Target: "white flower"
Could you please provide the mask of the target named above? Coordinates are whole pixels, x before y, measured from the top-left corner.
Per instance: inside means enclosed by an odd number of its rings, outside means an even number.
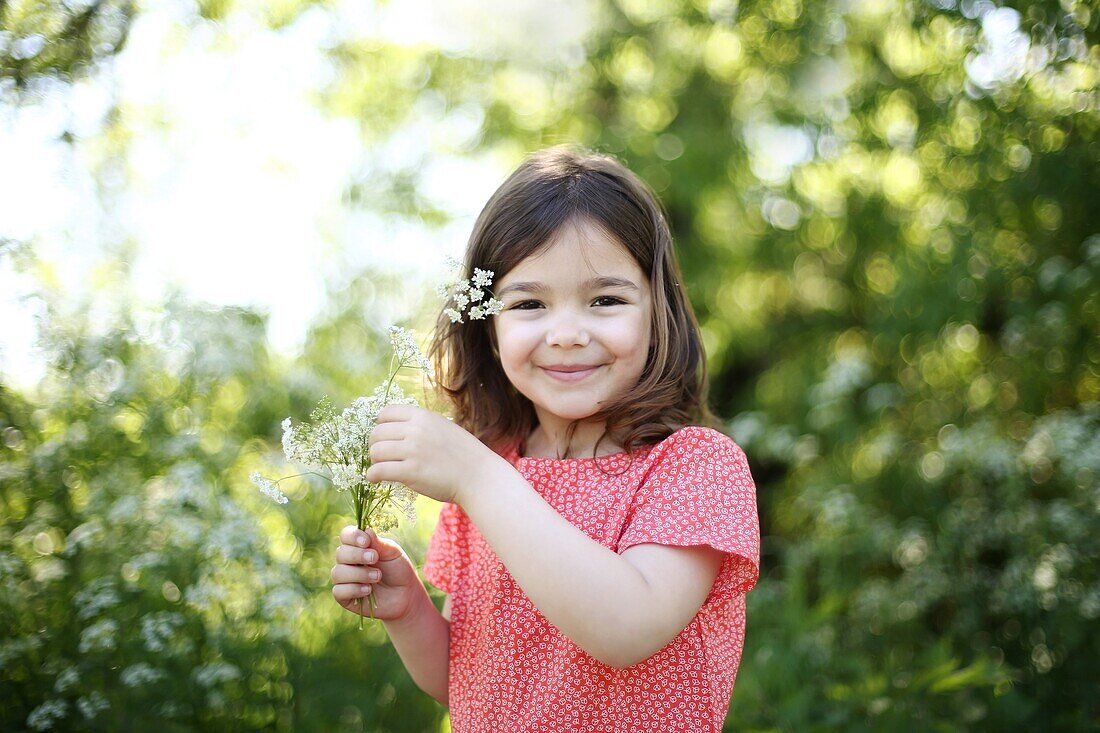
[[[67,703],[63,700],[51,700],[43,703],[31,711],[26,721],[27,725],[31,728],[38,731],[47,730],[54,727],[54,723],[67,715]]]
[[[494,275],[493,271],[483,270],[479,268],[474,269],[473,285],[478,288],[486,288],[491,285]]]
[[[85,629],[82,633],[78,648],[81,653],[113,650],[116,646],[115,636],[119,628],[118,622],[112,619],[104,619]]]
[[[144,662],[139,662],[123,670],[120,676],[120,681],[127,687],[137,687],[144,684],[159,681],[167,676],[162,670],[155,668]]]
[[[159,652],[165,650],[167,646],[167,642],[175,632],[175,628],[183,623],[183,616],[175,612],[155,612],[144,615],[141,622],[141,633],[147,650],[151,652]]]
[[[227,603],[230,595],[229,590],[215,579],[208,575],[203,577],[196,583],[187,588],[184,598],[189,606],[202,611],[206,611]]]
[[[235,680],[241,678],[241,671],[235,666],[225,662],[214,662],[198,667],[192,672],[192,676],[199,685],[209,688],[224,682]]]
[[[470,305],[468,314],[471,319],[476,320],[500,313],[504,304],[492,297],[488,290],[494,276],[493,271],[475,268],[472,278],[441,286],[437,290],[442,296],[450,298],[454,306],[445,308],[443,312],[454,323],[461,323],[463,311]],[[462,265],[452,260],[452,266],[461,269]],[[482,302],[488,294],[490,298]],[[478,302],[477,306],[471,305]]]
[[[288,503],[288,498],[281,492],[273,481],[264,477],[258,472],[255,471],[250,474],[250,479],[261,491],[279,504],[284,504]]]
[[[54,690],[59,693],[63,693],[79,681],[79,674],[75,667],[68,667],[60,673],[55,681]]]
[[[118,604],[120,599],[116,591],[114,579],[109,577],[100,577],[91,581],[73,596],[73,604],[77,609],[77,618],[82,619],[91,618],[106,609]]]
[[[105,697],[97,691],[92,691],[88,696],[84,697],[78,698],[76,705],[79,710],[85,719],[91,720],[100,712],[109,708],[109,703]]]
[[[342,464],[331,466],[332,480],[333,485],[338,491],[351,490],[364,483],[363,472],[356,465]]]
[[[434,375],[432,366],[420,349],[415,340],[411,331],[391,324],[389,328],[390,339],[399,363],[404,366],[416,366],[426,372],[430,376]]]

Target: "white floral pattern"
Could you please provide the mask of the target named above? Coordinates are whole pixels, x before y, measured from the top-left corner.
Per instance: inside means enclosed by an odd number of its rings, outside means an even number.
[[[700,611],[677,637],[648,659],[622,670],[602,664],[563,635],[537,610],[460,507],[445,503],[423,567],[426,579],[452,596],[449,703],[453,733],[511,730],[568,731],[720,731],[726,715],[743,648],[745,628],[745,595],[757,582],[760,540],[755,487],[744,453],[729,437],[709,428],[691,426],[680,429],[655,446],[642,447],[632,456],[622,453],[591,459],[530,458],[518,456],[518,441],[501,451],[550,505],[590,537],[619,553],[636,544],[709,545],[728,554]]]

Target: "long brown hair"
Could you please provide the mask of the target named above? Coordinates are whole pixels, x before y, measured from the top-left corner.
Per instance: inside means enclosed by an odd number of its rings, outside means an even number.
[[[628,250],[648,278],[652,294],[651,338],[647,360],[636,386],[583,421],[606,421],[604,431],[593,450],[608,436],[630,454],[636,444],[655,444],[686,424],[719,428],[719,422],[707,406],[707,376],[705,354],[694,312],[685,295],[664,208],[648,185],[613,157],[570,144],[543,149],[528,156],[491,197],[474,225],[463,263],[467,274],[477,268],[494,271],[496,283],[526,258],[542,251],[562,226],[583,218],[596,224]],[[539,424],[532,403],[511,385],[498,360],[493,325],[485,319],[455,323],[441,311],[429,350],[437,375],[439,389],[454,407],[454,421],[494,448],[525,437]],[[582,420],[575,420],[567,427],[567,445]]]

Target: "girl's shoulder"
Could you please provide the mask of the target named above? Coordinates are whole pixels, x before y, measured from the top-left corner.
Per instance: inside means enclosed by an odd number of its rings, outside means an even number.
[[[654,450],[660,449],[664,451],[674,450],[683,453],[695,453],[717,451],[723,455],[727,453],[744,453],[734,440],[721,431],[701,425],[685,425],[684,427],[674,430],[672,434],[654,446]]]
[[[744,450],[729,436],[711,427],[695,425],[689,425],[677,429],[666,438],[654,446],[650,457],[658,462],[679,461],[727,462],[744,460]]]

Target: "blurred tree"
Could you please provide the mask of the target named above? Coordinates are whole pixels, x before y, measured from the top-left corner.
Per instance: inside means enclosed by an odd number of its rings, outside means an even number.
[[[497,150],[511,163],[536,147],[573,140],[616,153],[662,194],[709,350],[714,404],[747,451],[760,484],[765,576],[749,597],[749,634],[727,727],[738,730],[1079,729],[1097,725],[1094,622],[1099,615],[1100,334],[1100,215],[1091,204],[1099,184],[1097,10],[1078,0],[997,5],[987,0],[876,0],[806,3],[795,0],[621,0],[602,4],[583,53],[535,63],[519,53],[459,54],[347,33],[328,51],[338,70],[322,96],[328,112],[358,118],[366,141],[381,141],[421,113],[479,121],[472,137],[425,146],[425,155]],[[144,662],[132,678],[158,685],[147,639],[121,639],[130,628],[174,640],[172,668],[208,685],[181,701],[186,729],[251,726],[344,727],[410,730],[437,726],[440,709],[415,690],[379,634],[368,650],[328,624],[298,625],[285,642],[279,613],[258,603],[257,556],[289,591],[320,600],[342,507],[302,500],[287,513],[264,512],[264,535],[250,535],[224,564],[206,537],[256,498],[242,480],[283,414],[302,414],[321,392],[356,394],[359,361],[374,357],[363,309],[374,291],[361,281],[339,294],[298,365],[278,364],[262,350],[256,316],[236,311],[205,313],[206,330],[188,325],[172,343],[132,338],[141,328],[123,319],[93,338],[78,320],[60,340],[52,378],[34,395],[0,391],[0,484],[5,538],[3,607],[12,632],[0,642],[4,726],[21,727],[32,712],[48,727],[52,702],[66,706],[66,725],[128,700],[115,676]],[[122,43],[67,41],[68,17],[131,18],[121,10],[2,4],[0,13],[0,84],[26,86],[35,74],[64,73]],[[347,203],[441,224],[449,215],[422,194],[418,165],[400,172],[366,171],[348,184]],[[207,573],[225,573],[239,602],[206,615],[187,598]],[[198,534],[166,530],[147,520],[184,485],[198,487],[196,502],[171,509]],[[169,537],[191,537],[168,564],[126,569],[114,560],[153,553]],[[126,593],[128,616],[83,611]],[[86,548],[79,543],[95,519],[116,531]],[[165,703],[181,692],[175,685],[140,699]],[[229,2],[200,6],[214,20],[232,11]],[[272,27],[296,16],[278,3]],[[218,342],[216,333],[231,327],[249,334]],[[80,657],[81,687],[66,671]]]
[[[19,96],[50,81],[68,82],[85,75],[98,62],[119,52],[124,45],[135,14],[134,4],[126,0],[120,2],[96,1],[88,3],[14,2],[3,0],[0,4],[0,96],[14,91]]]
[[[279,422],[293,407],[316,399],[314,390],[347,386],[324,380],[324,369],[344,347],[317,342],[300,364],[285,364],[267,353],[264,319],[243,309],[209,309],[174,299],[159,313],[133,307],[126,299],[107,298],[79,307],[49,300],[42,337],[51,363],[47,377],[30,396],[0,387],[0,609],[0,730],[316,730],[399,730],[437,729],[442,710],[409,679],[379,624],[359,632],[352,616],[337,608],[328,591],[336,534],[352,517],[348,498],[306,483],[286,488],[295,500],[283,511],[260,496],[246,477],[271,460]],[[363,357],[356,377],[381,376],[384,365]],[[361,333],[363,343],[386,343],[384,333]],[[317,331],[334,335],[340,327],[320,322]],[[424,542],[403,540],[420,557]]]

